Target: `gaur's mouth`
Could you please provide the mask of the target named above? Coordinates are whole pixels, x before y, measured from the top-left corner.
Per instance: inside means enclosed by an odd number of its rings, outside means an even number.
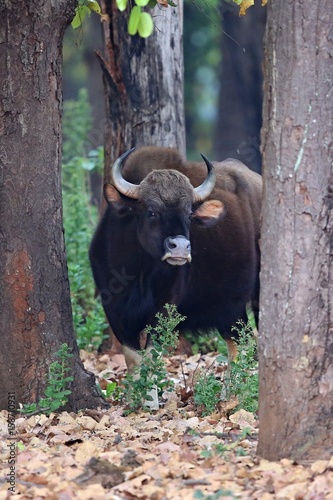
[[[162,258],[161,260],[164,261],[166,260],[167,263],[171,265],[183,265],[187,263],[190,263],[192,259],[191,254],[189,254],[186,256],[182,256],[172,255],[172,253],[171,252],[167,252]]]
[[[164,247],[165,253],[161,260],[166,262],[171,265],[176,265],[180,266],[191,262],[192,259],[191,254],[191,244],[189,240],[185,236],[181,235],[175,236],[170,236],[165,239],[164,243]]]

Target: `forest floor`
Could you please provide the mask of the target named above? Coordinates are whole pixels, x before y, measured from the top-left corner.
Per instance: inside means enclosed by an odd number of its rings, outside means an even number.
[[[278,462],[270,462],[256,456],[258,422],[254,415],[243,410],[230,414],[235,405],[235,401],[222,405],[214,415],[203,416],[200,408],[194,406],[191,396],[191,386],[194,374],[201,368],[206,369],[214,362],[214,353],[203,356],[172,356],[167,362],[167,369],[177,388],[176,392],[169,393],[159,411],[134,413],[124,416],[124,407],[116,403],[107,410],[86,410],[78,414],[63,412],[58,414],[18,417],[16,421],[16,461],[10,470],[9,453],[13,439],[7,432],[7,412],[0,412],[0,431],[3,438],[0,447],[1,470],[0,474],[0,499],[20,500],[25,499],[97,500],[102,499],[122,500],[139,499],[165,500],[220,499],[258,499],[333,500],[333,460],[298,463],[285,459]],[[124,357],[118,354],[112,357],[83,352],[82,356],[87,369],[95,373],[102,387],[105,382],[120,379],[125,371]],[[10,492],[8,479],[15,479],[14,492]]]

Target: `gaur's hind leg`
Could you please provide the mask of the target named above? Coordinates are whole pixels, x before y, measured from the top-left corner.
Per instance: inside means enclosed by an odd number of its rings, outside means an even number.
[[[238,350],[238,346],[236,341],[232,339],[226,337],[221,333],[222,337],[226,343],[227,349],[227,368],[224,375],[223,380],[223,385],[221,393],[221,398],[223,401],[227,400],[228,394],[228,386],[230,385],[231,373],[231,363],[237,358]]]
[[[238,352],[238,347],[236,342],[232,339],[226,339],[225,341],[227,345],[228,363],[228,370],[230,365],[231,367],[231,362],[235,360],[237,356]]]

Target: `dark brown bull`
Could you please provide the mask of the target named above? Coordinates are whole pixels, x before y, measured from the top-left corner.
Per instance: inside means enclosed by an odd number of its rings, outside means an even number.
[[[110,326],[123,346],[128,367],[139,361],[136,351],[140,348],[140,334],[148,324],[154,324],[156,313],[162,310],[165,303],[174,303],[187,320],[179,325],[181,330],[201,331],[216,328],[232,348],[231,328],[239,318],[246,321],[246,304],[251,301],[258,305],[259,285],[259,245],[262,178],[237,160],[229,159],[213,165],[204,157],[205,164],[185,162],[176,150],[148,147],[123,154],[115,163],[112,170],[113,185],[107,183],[104,192],[108,205],[95,234],[90,250],[90,258],[94,276]]]

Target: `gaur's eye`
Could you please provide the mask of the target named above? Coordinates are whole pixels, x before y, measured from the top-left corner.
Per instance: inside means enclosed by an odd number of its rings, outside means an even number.
[[[150,209],[148,211],[148,217],[151,218],[157,217],[158,215],[156,212]]]

